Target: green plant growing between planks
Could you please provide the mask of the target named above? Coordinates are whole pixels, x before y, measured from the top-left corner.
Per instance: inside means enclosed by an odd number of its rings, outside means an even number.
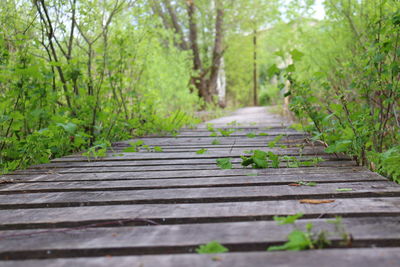
[[[219,145],[222,143],[217,139],[213,139],[212,143],[210,144],[215,145]]]
[[[196,252],[199,254],[211,254],[220,253],[224,253],[229,251],[230,250],[218,242],[216,241],[212,241],[206,244],[202,245],[200,245],[197,249],[196,247]]]
[[[248,133],[245,135],[249,138],[255,138],[257,135],[254,133]]]
[[[87,157],[87,158],[89,162],[91,158],[93,158],[97,159],[98,157],[102,157],[106,156],[107,148],[111,146],[112,145],[108,142],[104,141],[105,142],[96,142],[94,146],[90,147],[86,152],[82,153],[82,155]]]
[[[233,133],[235,132],[235,130],[229,129],[224,130],[226,129],[218,129],[219,133],[220,131],[221,136],[228,137]]]
[[[273,140],[274,141],[270,141],[267,146],[270,148],[273,148],[277,146],[275,145],[279,142],[280,142],[284,135],[280,135],[276,136]]]
[[[198,150],[197,149],[196,154],[200,154],[198,155],[206,153],[208,150],[208,149],[203,148]]]
[[[138,152],[142,149],[146,150],[148,152],[163,152],[163,150],[161,147],[157,146],[152,147],[144,144],[144,141],[140,140],[137,141],[128,143],[131,144],[129,145],[131,146],[126,148],[122,151],[127,153]]]
[[[241,156],[242,161],[241,165],[245,167],[249,166],[250,165],[254,168],[268,168],[269,166],[269,159],[271,162],[271,167],[274,168],[278,168],[279,166],[280,161],[279,156],[271,152],[267,152],[260,150],[255,150],[251,151],[247,151],[253,154],[249,156]]]
[[[297,220],[303,216],[302,212],[297,214],[283,217],[278,216],[274,216],[274,220],[280,225],[289,224],[293,225],[294,229],[289,233],[287,237],[288,241],[281,245],[267,247],[267,251],[289,250],[294,251],[313,249],[319,249],[324,248],[330,246],[332,242],[329,238],[332,236],[340,236],[342,240],[341,240],[340,244],[344,246],[351,244],[351,235],[347,233],[343,224],[340,217],[338,217],[334,220],[328,220],[325,222],[329,223],[334,224],[335,230],[334,232],[330,232],[326,230],[321,230],[315,231],[313,223],[307,223],[304,231],[297,228],[295,224]]]
[[[233,166],[232,165],[231,158],[221,158],[216,160],[217,166],[221,168],[222,169],[232,169]]]

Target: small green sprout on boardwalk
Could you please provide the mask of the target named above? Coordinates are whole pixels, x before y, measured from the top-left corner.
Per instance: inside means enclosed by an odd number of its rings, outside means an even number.
[[[277,223],[279,225],[289,224],[293,224],[295,223],[297,219],[301,218],[304,214],[302,213],[298,213],[294,215],[284,216],[274,216],[273,218]]]
[[[223,246],[223,245],[216,241],[212,241],[206,244],[202,245],[200,245],[197,249],[196,247],[196,252],[199,254],[209,254],[220,253],[224,253],[229,251],[229,249]]]
[[[135,142],[129,142],[130,145],[131,146],[126,148],[122,151],[125,152],[138,152],[140,148],[140,147],[144,145],[144,141],[140,140],[139,140]]]
[[[318,184],[315,182],[308,182],[300,181],[298,182],[300,185],[307,186],[315,186]]]
[[[213,139],[212,143],[210,144],[215,145],[219,145],[222,143],[217,139]]]
[[[269,161],[271,161],[271,167],[276,168],[280,167],[279,166],[280,161],[279,156],[269,151],[270,152],[265,152],[261,150],[248,151],[253,153],[249,156],[241,156],[242,160],[242,166],[246,166],[245,167],[250,165],[254,168],[268,168],[269,166]]]
[[[270,134],[266,133],[262,132],[262,133],[257,134],[260,136],[268,136]]]
[[[257,135],[254,133],[248,133],[245,135],[249,138],[255,138]]]
[[[203,148],[198,150],[197,149],[196,154],[200,154],[198,155],[206,153],[208,150],[208,149]]]
[[[232,165],[231,160],[233,159],[229,158],[221,158],[216,160],[217,166],[221,168],[222,169],[232,169],[233,166]]]
[[[335,236],[339,235],[342,239],[341,245],[346,246],[351,245],[351,235],[346,232],[340,217],[338,217],[334,220],[329,220],[325,222],[335,224],[335,232],[330,232],[326,230],[321,230],[317,231],[313,230],[314,226],[312,223],[307,223],[305,226],[305,231],[302,230],[296,227],[295,223],[297,219],[301,218],[304,214],[298,213],[298,214],[286,216],[287,217],[274,216],[274,220],[280,225],[289,224],[293,225],[294,229],[289,233],[287,237],[288,241],[282,245],[275,246],[271,246],[267,248],[268,251],[287,250],[291,250],[295,251],[311,249],[319,249],[324,248],[330,246],[332,242],[329,238],[331,236]]]
[[[273,148],[276,147],[276,144],[281,141],[282,137],[283,139],[283,135],[279,135],[275,137],[274,140],[269,142],[268,145],[269,148]]]
[[[235,120],[233,121],[232,121],[226,124],[229,126],[238,126],[241,124],[239,123]]]
[[[98,157],[102,157],[106,156],[107,148],[110,147],[110,143],[108,142],[96,142],[94,146],[90,147],[86,152],[82,153],[82,155],[87,157],[87,158],[89,162],[91,157],[97,159]]]
[[[231,135],[231,134],[235,132],[235,130],[229,129],[224,130],[226,129],[219,129],[218,131],[220,132],[221,136],[227,137]]]
[[[125,149],[122,151],[127,153],[134,152],[139,152],[141,148],[142,149],[146,150],[148,152],[162,152],[163,150],[161,147],[157,146],[152,147],[144,144],[144,141],[140,140],[139,140],[135,142],[130,142],[130,147],[125,148]]]
[[[206,128],[207,126],[207,130],[211,132],[215,132],[215,128],[214,130],[213,124],[209,123],[207,123]]]
[[[346,192],[353,191],[353,189],[351,188],[337,188],[336,191],[341,192]]]

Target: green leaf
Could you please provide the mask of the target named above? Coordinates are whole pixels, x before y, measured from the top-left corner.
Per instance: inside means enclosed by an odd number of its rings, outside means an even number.
[[[343,192],[353,191],[353,189],[351,188],[337,188],[336,191]]]
[[[312,243],[305,232],[298,230],[293,230],[288,236],[288,241],[284,244],[280,246],[272,246],[268,247],[267,251],[288,250],[296,251],[308,249],[312,247]]]
[[[273,217],[274,221],[278,222],[278,225],[291,224],[293,224],[297,219],[301,218],[304,214],[302,213],[298,213],[294,215],[291,215],[283,217],[279,216],[275,216]]]
[[[154,151],[157,152],[163,152],[163,149],[161,147],[157,146],[153,147]]]
[[[203,154],[209,150],[204,148],[203,148],[198,150],[197,149],[196,154]]]
[[[315,186],[318,184],[315,182],[310,182],[298,181],[300,182],[296,182],[299,184],[305,186]]]
[[[245,135],[249,138],[255,138],[256,136],[256,134],[252,133],[248,133]]]
[[[123,152],[129,153],[132,152],[133,153],[134,152],[138,152],[138,151],[137,147],[131,146],[132,147],[128,147],[124,149],[123,148]]]
[[[196,247],[196,252],[199,254],[207,254],[220,253],[224,253],[229,251],[229,249],[223,246],[223,245],[216,241],[212,241],[204,245],[200,245],[197,249]]]
[[[216,160],[217,166],[221,168],[222,169],[232,169],[232,167],[231,158],[221,158]]]
[[[301,59],[304,55],[303,53],[296,49],[293,49],[290,53],[292,57],[293,61],[297,61],[301,60]]]
[[[219,133],[220,132],[222,136],[228,137],[229,136],[236,131],[232,130],[229,130],[219,129]]]
[[[266,133],[260,133],[257,135],[262,136],[268,136],[270,134]]]
[[[214,139],[211,144],[214,145],[220,145],[221,144],[219,140],[218,139]]]
[[[272,66],[268,68],[267,73],[269,77],[273,77],[274,75],[278,75],[280,73],[280,69],[278,68],[276,64],[273,64]]]

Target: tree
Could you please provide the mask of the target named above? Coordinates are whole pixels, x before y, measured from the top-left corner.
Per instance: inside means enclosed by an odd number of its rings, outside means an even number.
[[[223,0],[206,1],[196,0],[187,0],[184,2],[180,1],[172,3],[167,0],[163,0],[162,2],[152,1],[151,6],[154,14],[161,18],[162,23],[166,29],[173,30],[177,36],[175,43],[181,50],[190,50],[192,55],[192,63],[193,73],[191,81],[192,85],[196,88],[198,95],[207,103],[213,103],[217,94],[217,82],[224,50],[224,25],[225,9]],[[211,19],[214,23],[210,28],[208,13],[212,14]],[[210,45],[210,37],[213,37],[212,45]],[[200,27],[203,32],[198,32]],[[212,46],[212,51],[208,48]]]

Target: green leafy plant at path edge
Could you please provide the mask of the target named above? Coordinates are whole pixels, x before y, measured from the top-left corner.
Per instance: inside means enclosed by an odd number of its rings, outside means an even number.
[[[220,244],[220,243],[216,241],[212,241],[206,244],[202,245],[200,245],[197,249],[196,247],[196,252],[199,254],[209,254],[220,253],[224,253],[229,251],[229,249]]]

